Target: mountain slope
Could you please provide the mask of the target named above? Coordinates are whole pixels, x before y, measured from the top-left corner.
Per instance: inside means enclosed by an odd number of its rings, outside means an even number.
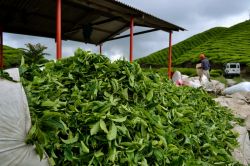
[[[217,27],[198,34],[193,36],[177,44],[173,45],[172,52],[173,50],[173,60],[178,58],[181,55],[196,47],[197,47],[215,38],[226,30],[226,28],[221,27]],[[151,54],[149,56],[141,58],[136,61],[142,65],[143,65],[150,66],[148,65],[155,66],[165,66],[167,62],[168,48],[166,48]]]
[[[209,58],[211,62],[214,66],[220,66],[224,63],[229,62],[240,62],[250,67],[250,21],[246,21],[239,24],[233,26],[229,28],[223,28],[219,27],[211,29],[202,33],[195,35],[173,46],[173,65],[182,66],[192,66],[199,61],[198,56],[201,52],[205,53]],[[156,52],[146,57],[137,60],[142,66],[146,66],[159,67],[166,66],[167,60],[168,48],[164,49]]]
[[[7,46],[4,45],[3,47],[4,63],[4,68],[8,68],[15,67],[19,66],[21,61],[22,53],[19,49],[17,49]]]

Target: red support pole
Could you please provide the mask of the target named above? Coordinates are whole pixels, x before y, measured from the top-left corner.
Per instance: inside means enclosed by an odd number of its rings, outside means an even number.
[[[1,25],[0,26],[0,68],[3,69],[4,62],[3,61],[3,29]]]
[[[130,63],[132,63],[133,59],[133,34],[134,22],[134,18],[132,15],[130,18]]]
[[[168,61],[168,77],[170,80],[172,76],[171,75],[172,70],[171,72],[172,64],[172,31],[170,31],[169,34],[169,51],[168,58],[169,56]]]
[[[99,49],[100,55],[102,55],[102,44],[100,44],[99,47],[100,51]]]
[[[62,48],[61,33],[61,0],[56,0],[56,4],[57,2],[56,7],[56,50],[57,54],[56,58],[59,59],[63,58],[62,57]]]

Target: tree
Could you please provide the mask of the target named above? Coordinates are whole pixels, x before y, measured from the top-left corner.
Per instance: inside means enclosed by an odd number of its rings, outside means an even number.
[[[44,52],[47,48],[47,47],[39,43],[37,44],[33,44],[29,43],[24,45],[28,48],[23,48],[21,49],[23,53],[25,59],[25,63],[28,64],[36,63],[37,64],[41,64],[49,61],[43,56],[47,55],[51,55],[49,54]]]

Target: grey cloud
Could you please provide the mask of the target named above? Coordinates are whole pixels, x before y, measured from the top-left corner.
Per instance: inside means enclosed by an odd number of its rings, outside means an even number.
[[[202,5],[198,13],[198,14],[203,15],[209,18],[214,18],[218,19],[219,18],[223,18],[231,16],[236,15],[245,11],[246,13],[247,11],[247,6],[250,7],[250,1],[248,0],[236,0],[238,1],[232,0],[209,0],[210,3],[206,3],[206,5]]]
[[[226,17],[228,17],[245,11],[246,13],[249,7],[250,9],[250,1],[248,0],[191,0],[174,0],[176,1],[170,0],[144,1],[138,0],[122,0],[122,2],[129,4],[145,11],[159,17],[171,22],[178,24],[188,24],[196,21],[197,19],[205,17],[206,18],[212,18],[216,19]]]

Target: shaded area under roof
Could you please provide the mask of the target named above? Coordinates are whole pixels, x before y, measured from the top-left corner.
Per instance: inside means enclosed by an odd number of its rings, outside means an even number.
[[[112,40],[116,36],[129,29],[130,20],[130,16],[134,16],[134,25],[139,26],[146,27],[169,32],[170,31],[174,31],[185,30],[185,29],[165,21],[115,0],[62,0],[62,40],[71,40],[94,44],[98,45],[106,41]],[[56,38],[56,0],[0,0],[0,25],[2,25],[5,32],[29,35],[53,38]]]

